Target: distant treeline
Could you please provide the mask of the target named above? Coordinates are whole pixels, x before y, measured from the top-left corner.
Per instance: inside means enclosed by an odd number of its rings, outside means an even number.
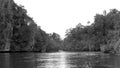
[[[96,14],[94,18],[94,22],[91,25],[87,26],[83,26],[83,25],[79,23],[75,28],[68,29],[66,33],[66,38],[64,40],[64,44],[65,48],[64,46],[65,49],[63,50],[76,51],[100,51],[110,53],[120,53],[120,11],[119,11],[115,9],[111,9],[109,13],[106,13],[106,11],[103,12],[103,14]],[[89,21],[88,23],[90,23]]]
[[[66,31],[66,36],[64,40],[61,40],[59,34],[55,33],[49,34],[47,33],[38,26],[31,17],[27,15],[27,11],[25,10],[23,6],[20,6],[16,4],[13,0],[0,0],[0,51],[10,51],[14,52],[19,51],[32,51],[45,52],[49,52],[62,50],[69,51],[99,51],[111,53],[120,53],[120,11],[119,11],[115,9],[111,9],[110,12],[106,13],[106,11],[103,12],[103,14],[96,14],[94,18],[94,22],[91,25],[85,26],[80,23],[74,28],[71,28]],[[88,23],[90,23],[89,21]]]

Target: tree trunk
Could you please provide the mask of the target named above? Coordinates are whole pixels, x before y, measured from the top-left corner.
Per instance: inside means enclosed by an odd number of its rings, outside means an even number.
[[[4,51],[10,51],[10,40],[8,39],[6,39]]]

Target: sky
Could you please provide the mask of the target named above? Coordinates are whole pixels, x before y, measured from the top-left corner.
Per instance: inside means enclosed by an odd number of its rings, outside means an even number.
[[[48,33],[56,32],[57,33],[61,36],[62,40],[65,36],[65,33],[67,29],[72,28],[73,28],[79,23],[84,24],[82,25],[87,25],[87,23],[89,20],[92,24],[94,21],[94,17],[97,13],[102,14],[105,9],[108,13],[110,11],[108,10],[115,8],[119,10],[120,10],[120,4],[119,0],[13,0],[19,5],[23,5],[27,11],[29,16],[33,18],[36,23],[40,26],[41,26],[42,29]]]

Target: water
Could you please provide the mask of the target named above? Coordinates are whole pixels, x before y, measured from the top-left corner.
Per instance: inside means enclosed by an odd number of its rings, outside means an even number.
[[[100,53],[90,52],[70,52],[72,53],[68,52],[58,52],[54,53],[0,53],[0,68],[120,68],[120,56],[118,55],[112,55]]]

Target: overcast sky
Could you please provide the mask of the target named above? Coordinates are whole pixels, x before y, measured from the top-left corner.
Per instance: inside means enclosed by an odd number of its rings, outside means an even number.
[[[103,13],[104,9],[105,10],[109,11],[107,10],[115,8],[119,10],[120,10],[120,4],[119,0],[13,0],[19,5],[23,5],[28,12],[28,16],[29,14],[39,26],[40,25],[42,29],[48,33],[56,32],[56,33],[60,34],[61,37],[64,38],[65,32],[68,29],[72,27],[74,27],[79,23],[83,23],[81,24],[86,25],[89,20],[92,23],[94,19],[94,17],[96,13],[101,13],[99,14]]]

